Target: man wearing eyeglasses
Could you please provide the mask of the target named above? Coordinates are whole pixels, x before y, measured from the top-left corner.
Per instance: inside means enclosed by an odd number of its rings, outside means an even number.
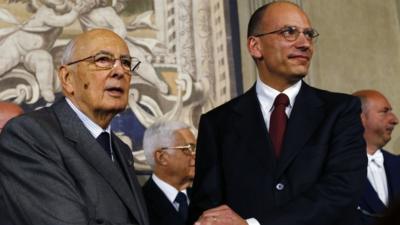
[[[366,175],[365,143],[363,139],[363,128],[359,117],[360,103],[358,99],[352,96],[324,91],[311,87],[302,81],[308,72],[318,33],[311,25],[307,16],[300,7],[290,2],[278,1],[263,6],[255,11],[249,22],[247,43],[248,49],[256,64],[259,76],[254,86],[243,95],[203,115],[200,120],[196,161],[196,174],[194,180],[190,216],[190,221],[197,221],[195,225],[225,224],[234,225],[241,224],[284,225],[342,225],[357,224],[357,203]]]
[[[150,225],[185,225],[188,214],[188,207],[190,200],[188,190],[192,183],[194,175],[196,140],[188,125],[179,121],[158,121],[147,128],[144,134],[143,146],[147,162],[152,167],[153,171],[152,175],[143,187],[143,191],[146,201],[148,209],[150,221]]]
[[[394,200],[400,197],[400,179],[399,175],[400,167],[400,157],[382,149],[391,139],[392,132],[399,121],[392,109],[391,105],[385,96],[379,92],[374,90],[361,90],[352,94],[361,99],[362,107],[361,119],[365,130],[364,135],[367,145],[366,149],[368,160],[367,174],[368,182],[365,183],[364,190],[358,208],[362,225],[374,224],[384,215],[384,211],[392,204]]]
[[[5,195],[5,211],[15,225],[36,224],[56,224],[60,225],[81,224],[126,224],[149,225],[145,202],[132,165],[133,159],[130,149],[112,133],[110,123],[113,117],[127,106],[131,75],[139,63],[130,56],[125,41],[112,31],[103,29],[95,29],[78,36],[67,45],[58,74],[63,88],[64,98],[49,107],[25,114],[8,123],[0,136],[0,187]]]

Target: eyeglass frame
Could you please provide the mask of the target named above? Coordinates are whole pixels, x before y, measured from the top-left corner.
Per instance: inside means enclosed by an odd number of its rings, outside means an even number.
[[[286,25],[281,28],[280,29],[269,32],[261,33],[253,35],[250,35],[254,37],[259,37],[272,34],[276,34],[277,33],[285,38],[285,40],[290,41],[296,41],[300,35],[300,33],[304,33],[303,34],[307,40],[311,41],[309,42],[314,42],[319,35],[320,35],[316,29],[313,28],[304,28],[301,32],[298,26],[292,26]],[[283,32],[290,31],[290,29],[295,30],[297,31],[297,35],[292,36],[295,37],[293,40],[288,39],[289,36],[285,36]],[[305,33],[307,29],[309,30],[307,31],[313,31],[314,35],[308,39]]]
[[[141,62],[138,58],[130,56],[121,56],[118,58],[114,57],[111,53],[107,52],[103,52],[101,51],[93,55],[86,57],[82,59],[77,60],[64,64],[68,66],[91,59],[92,59],[91,62],[92,63],[97,67],[103,69],[111,69],[116,66],[116,61],[119,60],[121,64],[121,67],[124,68],[122,65],[121,58],[124,57],[129,57],[131,60],[131,64],[133,59],[137,60],[137,62],[135,66],[131,69],[127,70],[125,69],[123,70],[128,71],[131,73],[137,68],[138,68],[141,63]],[[110,56],[113,61],[114,61],[111,67],[103,67],[96,64],[95,57],[99,55],[100,54],[104,54]]]
[[[196,144],[190,143],[189,144],[177,146],[161,147],[160,150],[169,150],[167,149],[174,150],[180,150],[184,153],[195,154],[196,152]]]

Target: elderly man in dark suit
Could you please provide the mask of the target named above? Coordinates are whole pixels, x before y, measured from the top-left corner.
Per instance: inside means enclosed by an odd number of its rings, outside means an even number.
[[[130,56],[126,43],[113,31],[102,29],[95,29],[80,35],[69,43],[64,54],[62,65],[59,70],[59,76],[65,97],[50,107],[31,112],[19,117],[8,123],[0,136],[0,183],[5,195],[6,211],[15,225],[40,224],[56,224],[61,225],[82,224],[125,224],[148,225],[147,211],[139,184],[132,166],[132,156],[129,147],[123,143],[111,132],[110,125],[112,118],[126,108],[132,72],[139,62]]]
[[[145,132],[143,142],[143,146],[148,164],[152,167],[153,171],[152,175],[143,187],[143,191],[146,201],[148,209],[150,221],[150,225],[185,225],[188,214],[188,205],[190,201],[188,190],[192,183],[194,175],[195,155],[195,144],[196,140],[188,125],[179,121],[160,121],[151,125]]]
[[[300,7],[291,2],[277,1],[257,9],[250,19],[248,30],[248,49],[258,68],[259,76],[254,86],[243,95],[203,115],[199,124],[198,145],[190,215],[192,222],[200,216],[196,224],[222,224],[305,225],[344,225],[355,224],[357,217],[357,204],[366,175],[365,141],[363,139],[363,129],[359,115],[361,109],[359,99],[350,95],[328,92],[311,87],[301,80],[308,72],[318,32],[312,28],[309,19]]]
[[[392,106],[384,95],[375,90],[361,90],[352,94],[361,98],[362,106],[361,120],[365,129],[364,135],[367,145],[366,150],[368,158],[368,165],[367,174],[368,182],[365,183],[364,191],[358,207],[362,224],[375,224],[377,220],[384,215],[384,211],[390,206],[395,199],[400,197],[400,157],[382,149],[391,139],[391,135],[394,128],[398,123],[398,119],[392,110]]]

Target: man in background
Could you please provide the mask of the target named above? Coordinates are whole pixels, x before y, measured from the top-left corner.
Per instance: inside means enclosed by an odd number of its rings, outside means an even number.
[[[145,131],[143,142],[143,146],[148,164],[152,167],[153,171],[152,175],[143,187],[143,191],[146,201],[148,209],[150,221],[150,225],[185,225],[188,214],[188,205],[190,202],[188,190],[192,183],[194,175],[196,140],[188,125],[182,122],[174,121],[161,121],[153,124]]]
[[[361,98],[362,108],[361,119],[365,130],[364,135],[367,145],[366,151],[368,159],[368,164],[367,175],[368,181],[365,186],[363,194],[358,207],[362,224],[375,224],[377,219],[380,218],[395,199],[400,197],[400,157],[397,156],[383,149],[383,148],[391,139],[391,135],[393,130],[398,123],[398,119],[392,110],[392,106],[383,94],[375,90],[361,90],[352,94]]]
[[[198,220],[196,224],[207,225],[213,224],[222,225],[254,224],[271,225],[344,225],[355,224],[358,217],[356,208],[366,176],[365,143],[363,139],[363,129],[359,115],[361,108],[359,99],[353,96],[325,91],[311,87],[302,81],[308,72],[318,32],[312,27],[309,19],[303,10],[296,4],[285,1],[276,1],[263,6],[255,11],[251,17],[248,29],[247,47],[256,64],[259,76],[254,86],[241,96],[203,115],[200,120],[195,175],[193,187],[190,216],[192,221]]]
[[[141,189],[132,166],[133,162],[131,151],[111,130],[110,123],[114,116],[125,109],[127,105],[132,73],[140,63],[130,56],[126,42],[113,32],[105,29],[94,29],[79,35],[67,45],[58,74],[65,97],[51,106],[27,113],[11,121],[6,126],[0,136],[0,187],[4,192],[5,203],[6,207],[0,210],[5,210],[14,225],[43,224],[69,225],[74,224],[89,224],[148,225],[147,211]]]

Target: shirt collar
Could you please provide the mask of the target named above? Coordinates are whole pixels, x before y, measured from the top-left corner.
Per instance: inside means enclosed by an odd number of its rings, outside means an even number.
[[[89,131],[94,138],[97,138],[102,132],[106,132],[110,134],[111,130],[111,125],[110,125],[105,129],[102,128],[94,122],[87,116],[74,105],[70,99],[66,97],[66,101],[68,104],[77,115],[84,125]]]
[[[384,166],[384,159],[382,151],[379,148],[375,153],[371,155],[367,153],[368,160],[368,164],[369,166],[372,162],[373,163],[379,167],[380,167],[380,168]]]
[[[258,97],[263,104],[263,107],[269,111],[273,110],[273,103],[277,95],[282,93],[278,91],[269,86],[263,82],[261,80],[258,76],[257,78],[256,87],[256,92]],[[298,82],[281,92],[287,95],[289,99],[289,108],[293,108],[294,103],[296,97],[300,90],[302,83],[300,79]]]
[[[162,180],[154,174],[151,175],[153,176],[149,179],[152,179],[163,192],[171,203],[173,203],[179,191],[176,188]],[[187,189],[181,191],[179,192],[183,192],[187,197]]]

